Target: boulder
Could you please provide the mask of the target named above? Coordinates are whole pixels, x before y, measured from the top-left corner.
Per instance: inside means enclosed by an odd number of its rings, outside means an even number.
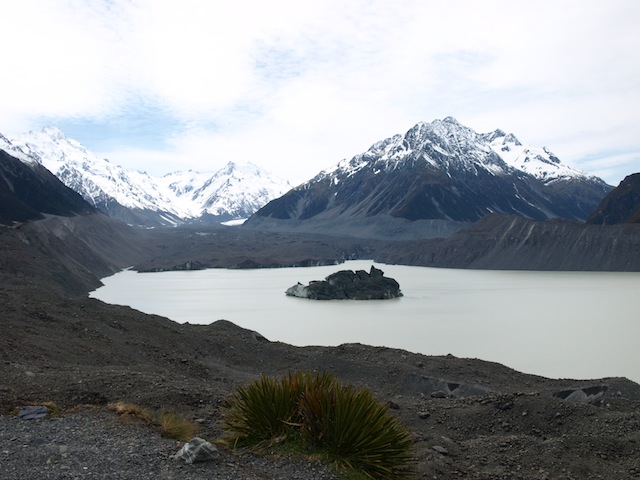
[[[46,418],[50,411],[48,407],[44,406],[28,406],[21,408],[18,414],[19,418],[23,420],[28,420],[41,419]]]
[[[321,281],[312,281],[306,286],[298,283],[286,290],[286,295],[317,300],[348,299],[364,300],[396,298],[402,296],[398,282],[391,278],[385,277],[383,271],[372,266],[369,273],[363,270],[354,271],[350,270],[344,270],[331,274]]]
[[[190,464],[214,460],[218,458],[219,454],[217,449],[210,442],[198,437],[194,437],[192,440],[184,444],[178,452],[171,456],[172,459],[177,460],[184,460],[185,463]]]

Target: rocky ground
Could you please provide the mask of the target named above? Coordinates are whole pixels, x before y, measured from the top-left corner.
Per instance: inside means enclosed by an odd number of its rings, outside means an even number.
[[[16,416],[0,416],[1,472],[3,480],[84,478],[133,480],[142,479],[160,479],[221,480],[278,478],[319,480],[335,478],[324,465],[317,461],[303,461],[289,457],[275,458],[246,454],[240,457],[227,450],[218,449],[218,456],[214,461],[188,464],[181,460],[172,458],[181,448],[182,443],[161,437],[154,429],[136,419],[118,417],[115,413],[92,407],[82,407],[70,412],[44,420],[23,421]]]
[[[264,374],[282,375],[293,369],[330,371],[343,381],[372,389],[415,434],[416,478],[523,479],[581,479],[640,478],[640,385],[618,377],[591,381],[555,380],[523,374],[491,362],[447,356],[426,356],[393,349],[352,344],[335,347],[297,347],[275,342],[221,319],[209,325],[181,325],[161,317],[146,315],[126,307],[107,305],[77,292],[91,281],[69,281],[70,263],[51,274],[51,256],[41,248],[28,248],[6,231],[0,234],[3,255],[0,259],[0,412],[0,479],[49,478],[248,478],[334,478],[327,469],[306,459],[243,455],[224,450],[218,462],[186,466],[168,458],[180,445],[161,437],[150,425],[124,421],[104,406],[119,399],[153,409],[169,409],[183,414],[200,424],[198,435],[212,441],[220,436],[220,405],[233,389]],[[53,401],[64,410],[55,419],[27,421],[16,418],[15,407]]]

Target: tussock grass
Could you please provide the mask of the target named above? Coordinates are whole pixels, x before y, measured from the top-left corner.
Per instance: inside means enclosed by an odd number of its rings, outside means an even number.
[[[161,412],[157,418],[157,422],[163,436],[173,439],[186,442],[193,438],[197,429],[197,425],[188,420],[184,417],[173,412]]]
[[[228,400],[228,404],[223,413],[223,428],[229,441],[234,445],[259,447],[279,443],[292,442],[306,451],[318,453],[331,462],[337,469],[347,471],[352,478],[393,479],[409,478],[408,466],[413,462],[411,434],[369,390],[341,384],[328,373],[303,373],[298,371],[280,379],[264,376],[252,383],[238,389]]]
[[[128,415],[137,418],[147,423],[153,423],[152,414],[146,409],[138,405],[132,403],[121,401],[116,402],[108,404],[108,408],[116,412],[119,416]]]
[[[138,405],[129,402],[119,401],[108,405],[108,408],[114,411],[121,416],[130,416],[141,420],[151,425],[157,426],[163,436],[185,442],[191,440],[194,436],[198,426],[184,417],[173,412],[163,411],[157,413],[153,413],[146,409]]]

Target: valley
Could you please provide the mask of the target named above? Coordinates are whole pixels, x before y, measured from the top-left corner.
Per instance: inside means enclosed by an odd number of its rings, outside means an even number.
[[[178,255],[179,245],[187,245],[193,259],[196,251],[231,259],[235,268],[267,261],[270,249],[285,250],[303,260],[325,261],[361,249],[363,255],[376,244],[283,235],[244,235],[238,226],[219,234],[199,235],[197,230],[139,231],[122,236],[110,235],[107,249],[97,241],[105,236],[97,227],[104,217],[61,220],[52,218],[11,229],[0,229],[3,252],[0,274],[0,310],[4,332],[0,339],[0,408],[6,413],[18,405],[54,402],[62,408],[91,404],[95,409],[120,399],[155,409],[172,409],[200,421],[198,435],[211,439],[219,435],[220,407],[231,390],[263,374],[282,375],[291,369],[328,370],[344,381],[371,389],[415,433],[416,475],[439,476],[460,475],[476,479],[517,478],[564,479],[569,474],[591,479],[614,474],[621,478],[633,478],[638,467],[637,433],[640,429],[640,385],[621,377],[586,380],[557,380],[521,373],[500,364],[450,355],[430,356],[404,350],[355,343],[332,347],[297,347],[265,338],[259,332],[243,329],[223,319],[212,318],[209,325],[178,324],[165,318],[86,298],[86,292],[97,285],[100,277],[132,264],[175,265],[188,257]],[[233,467],[236,474],[250,479],[256,467],[250,456],[235,456],[223,451],[225,462],[220,471]],[[203,472],[182,470],[181,477],[197,479],[214,474],[206,465]],[[268,462],[259,468],[268,479],[278,475],[276,464]],[[585,392],[601,392],[593,399]]]
[[[230,227],[206,221],[174,227],[137,228],[105,214],[31,158],[15,158],[10,147],[0,152],[0,314],[3,330],[0,340],[0,409],[7,416],[18,406],[54,402],[62,408],[101,408],[120,399],[152,408],[176,410],[199,422],[201,437],[216,438],[220,433],[220,409],[232,389],[264,374],[281,375],[292,369],[330,371],[343,381],[371,389],[414,433],[417,477],[492,479],[636,478],[640,472],[640,385],[620,376],[590,380],[552,379],[523,373],[484,359],[425,354],[352,342],[335,347],[297,347],[266,338],[263,334],[214,317],[208,325],[178,324],[168,319],[88,298],[104,277],[126,268],[150,272],[212,268],[252,269],[291,266],[330,265],[353,259],[371,259],[389,264],[492,269],[639,271],[640,224],[635,221],[634,178],[615,190],[588,176],[566,182],[544,180],[507,164],[484,142],[500,139],[515,148],[513,139],[498,135],[490,140],[448,120],[419,125],[406,134],[374,145],[371,152],[383,153],[374,159],[363,153],[261,207],[243,225]],[[268,461],[256,468],[250,457],[226,452],[222,468],[231,468],[243,478],[277,478],[277,463]],[[622,218],[624,222],[606,225],[583,222],[596,208],[601,218]],[[492,188],[483,191],[470,186],[472,179],[490,179]],[[213,472],[182,470],[180,478],[205,478]],[[546,150],[537,153],[544,165],[559,165]],[[444,171],[418,176],[441,160]]]

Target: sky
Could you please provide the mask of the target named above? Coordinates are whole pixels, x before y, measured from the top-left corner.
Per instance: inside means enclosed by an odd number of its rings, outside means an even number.
[[[499,128],[515,134],[523,144],[546,146],[564,162],[616,185],[628,174],[640,171],[640,3],[636,0],[483,0],[295,0],[1,0],[3,24],[0,30],[0,132],[8,138],[49,125],[56,126],[100,156],[125,167],[159,175],[179,170],[217,171],[230,161],[253,163],[296,184],[394,134],[405,132],[417,123],[451,116],[480,134]]]

